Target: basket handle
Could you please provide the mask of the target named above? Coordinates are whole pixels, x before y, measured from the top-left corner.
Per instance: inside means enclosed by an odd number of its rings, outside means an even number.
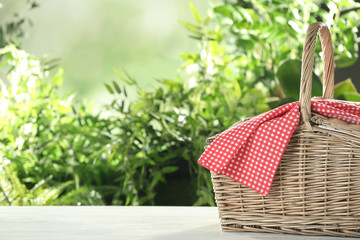
[[[311,117],[311,101],[312,79],[314,56],[317,35],[319,34],[320,38],[323,55],[324,66],[322,84],[323,82],[323,98],[327,98],[332,99],[334,94],[334,61],[333,50],[330,32],[328,28],[325,24],[321,22],[317,22],[310,25],[307,30],[305,42],[303,50],[302,60],[300,94],[300,110],[303,122],[305,123],[307,130],[311,131],[310,119]]]

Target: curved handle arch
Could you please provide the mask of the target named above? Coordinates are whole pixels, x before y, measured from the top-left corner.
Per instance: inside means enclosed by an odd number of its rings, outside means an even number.
[[[305,42],[303,49],[302,62],[301,74],[300,97],[300,110],[302,118],[308,130],[311,130],[310,122],[311,114],[311,101],[312,79],[314,57],[317,35],[321,36],[320,37],[321,44],[323,55],[324,66],[322,83],[323,85],[323,98],[332,99],[334,94],[334,60],[332,43],[331,39],[331,35],[329,29],[325,24],[321,22],[317,22],[310,25],[307,30]]]

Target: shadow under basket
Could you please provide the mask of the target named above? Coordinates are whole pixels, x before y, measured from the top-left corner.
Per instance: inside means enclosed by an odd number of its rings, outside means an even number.
[[[360,137],[360,126],[342,122],[341,126],[348,129],[347,133],[320,128],[324,125],[313,125],[313,131],[307,131],[304,124],[300,124],[295,131],[287,147],[277,171],[268,196],[264,197],[253,190],[224,175],[212,173],[212,180],[223,231],[243,231],[285,233],[308,235],[323,235],[360,237]],[[338,125],[339,120],[329,120],[330,125]]]

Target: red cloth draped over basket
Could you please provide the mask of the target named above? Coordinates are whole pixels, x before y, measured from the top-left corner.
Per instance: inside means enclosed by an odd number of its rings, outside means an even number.
[[[225,131],[210,144],[198,161],[198,163],[213,172],[225,175],[249,187],[265,196],[269,194],[270,188],[277,169],[288,143],[300,120],[299,102],[294,102],[282,106],[268,112],[264,113],[238,125],[230,128]],[[360,103],[350,102],[320,98],[311,98],[311,111],[327,117],[339,119],[354,124],[360,124]]]

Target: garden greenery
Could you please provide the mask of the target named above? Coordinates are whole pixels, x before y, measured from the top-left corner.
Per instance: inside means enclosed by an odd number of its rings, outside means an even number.
[[[177,79],[161,79],[157,88],[149,91],[142,88],[128,72],[115,71],[118,81],[108,82],[104,85],[115,99],[100,111],[103,115],[94,113],[88,103],[76,105],[71,94],[60,96],[57,91],[63,80],[63,73],[60,68],[54,77],[48,77],[51,63],[38,59],[11,45],[1,49],[2,70],[7,72],[7,80],[3,82],[0,97],[0,205],[59,205],[63,204],[110,205],[215,205],[209,172],[195,163],[203,151],[206,138],[224,130],[239,120],[261,113],[284,103],[298,99],[302,48],[306,28],[311,22],[324,21],[330,28],[334,44],[336,67],[346,67],[352,65],[358,57],[358,42],[357,29],[360,25],[360,5],[351,0],[327,1],[267,1],[225,0],[209,11],[205,17],[201,17],[193,5],[189,5],[195,18],[194,22],[182,22],[199,45],[199,52],[181,54],[184,63],[181,67],[182,72]],[[336,85],[335,98],[360,101],[360,97],[350,79]],[[321,95],[321,64],[317,64],[314,71],[314,95]],[[138,93],[137,101],[128,101],[127,92],[131,89]],[[318,45],[315,63],[321,63]]]
[[[20,39],[25,35],[24,26],[31,26],[32,22],[30,18],[26,17],[22,17],[19,13],[15,12],[11,20],[0,25],[0,48],[2,48],[9,44],[13,44],[17,46],[20,46]],[[31,10],[38,7],[38,5],[37,1],[33,0],[26,0],[27,7],[30,11]],[[0,9],[2,8],[2,4],[0,1]]]

